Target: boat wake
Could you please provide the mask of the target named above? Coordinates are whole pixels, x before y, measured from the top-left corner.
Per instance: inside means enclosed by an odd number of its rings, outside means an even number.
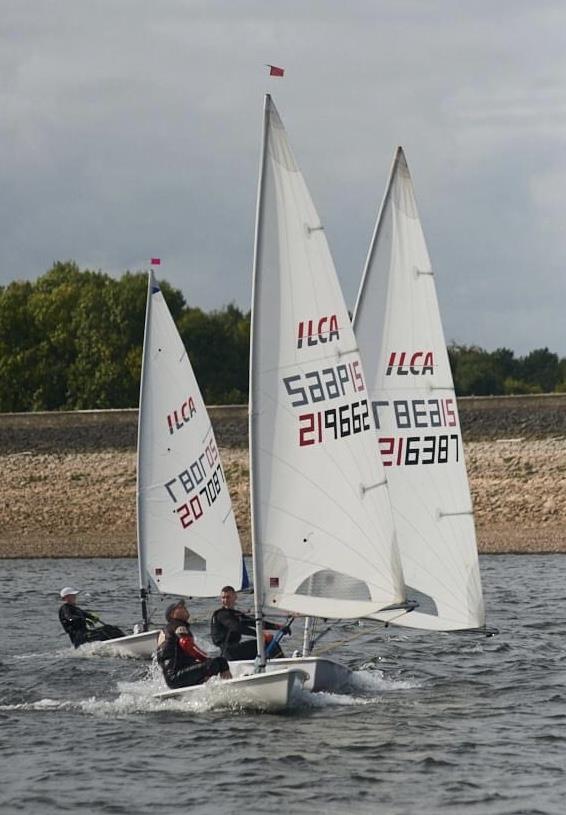
[[[90,659],[104,657],[137,659],[136,656],[117,645],[111,645],[102,641],[100,642],[86,643],[78,648],[68,647],[66,646],[54,651],[34,652],[10,655],[10,659],[14,661],[35,661],[39,658],[60,659]]]
[[[233,714],[254,712],[258,710],[257,701],[253,702],[243,697],[236,700],[228,687],[226,694],[222,693],[221,682],[211,681],[209,691],[195,698],[156,699],[154,695],[166,689],[157,666],[153,664],[145,678],[138,681],[117,683],[118,696],[112,699],[106,699],[95,696],[80,700],[60,700],[48,698],[27,702],[0,704],[0,712],[28,711],[33,712],[77,712],[100,718],[111,718],[169,712],[192,714],[199,714],[220,710],[226,710]],[[353,673],[350,687],[347,692],[337,693],[323,692],[311,693],[303,689],[297,692],[289,710],[296,714],[302,710],[371,705],[386,692],[418,688],[422,683],[416,680],[385,677],[381,671],[363,669]]]
[[[74,712],[100,718],[116,718],[140,715],[170,713],[199,714],[223,710],[235,715],[258,712],[257,699],[247,699],[245,695],[236,698],[228,686],[224,694],[221,680],[211,680],[208,687],[202,686],[205,692],[193,698],[185,697],[159,699],[155,696],[166,689],[158,663],[154,659],[142,679],[134,681],[118,681],[116,688],[118,695],[113,698],[103,698],[94,695],[84,699],[56,699],[49,697],[27,701],[21,699],[0,704],[0,712]],[[312,693],[304,689],[297,691],[288,712],[296,715],[308,710],[371,705],[377,703],[387,693],[410,690],[423,686],[423,680],[386,673],[369,663],[352,673],[348,688],[339,693],[324,692]],[[82,657],[96,657],[100,644],[96,643],[85,647]],[[72,649],[66,649],[61,653],[74,659],[77,652]]]
[[[190,714],[199,714],[222,710],[235,714],[254,712],[258,711],[258,704],[247,704],[245,699],[235,701],[232,694],[222,695],[215,686],[210,693],[195,699],[186,698],[156,699],[153,694],[164,689],[162,685],[143,682],[136,688],[132,682],[128,688],[122,687],[119,696],[114,699],[102,699],[97,697],[81,700],[58,700],[46,698],[35,701],[11,704],[0,704],[0,712],[77,712],[100,718],[113,718],[126,717],[134,715],[170,712]],[[358,697],[346,694],[319,693],[313,694],[303,690],[297,694],[293,704],[289,706],[289,712],[296,713],[305,710],[338,707],[367,705],[376,700],[369,697]]]
[[[402,690],[411,690],[423,687],[424,680],[413,677],[407,677],[401,676],[399,672],[386,673],[381,670],[377,670],[370,664],[368,665],[363,665],[357,670],[352,673],[350,684],[351,688],[354,693],[372,694],[388,692],[394,692]]]
[[[132,651],[126,646],[121,646],[117,643],[110,644],[101,640],[100,642],[86,643],[77,649],[73,649],[75,656],[88,659],[92,658],[107,657],[131,659],[139,659],[139,655]]]

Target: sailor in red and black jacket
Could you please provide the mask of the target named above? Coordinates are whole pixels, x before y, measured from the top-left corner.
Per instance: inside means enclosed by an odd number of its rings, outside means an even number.
[[[233,586],[226,586],[222,588],[220,597],[222,606],[213,613],[211,621],[211,638],[214,644],[221,649],[221,653],[229,660],[244,660],[255,659],[258,651],[257,644],[255,622],[253,617],[235,608],[237,600],[237,594]],[[273,646],[270,658],[278,658],[284,655],[278,643]],[[263,628],[273,630],[279,630],[282,626],[264,620]],[[264,632],[266,646],[271,641],[272,635]],[[243,635],[253,638],[241,641]],[[290,629],[285,627],[286,632],[290,634]]]
[[[211,658],[196,645],[188,624],[190,615],[183,599],[168,606],[165,613],[167,624],[158,637],[157,660],[162,669],[166,684],[171,688],[180,688],[203,683],[212,676],[219,675],[223,678],[231,678],[227,661],[224,657],[217,657]]]

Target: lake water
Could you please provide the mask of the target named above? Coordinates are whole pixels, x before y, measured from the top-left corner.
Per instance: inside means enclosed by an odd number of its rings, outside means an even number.
[[[58,624],[58,589],[67,584],[82,587],[81,606],[100,611],[106,620],[129,628],[139,618],[136,599],[137,566],[134,560],[3,560],[0,578],[0,750],[1,762],[0,811],[4,813],[234,813],[383,813],[387,815],[462,813],[485,815],[562,815],[566,810],[566,604],[566,556],[485,556],[480,559],[490,624],[500,628],[498,637],[422,633],[346,625],[335,636],[345,640],[334,654],[357,667],[353,690],[347,694],[304,694],[291,712],[276,715],[189,707],[179,702],[165,708],[151,696],[160,680],[149,663],[97,654],[95,646],[74,652]],[[193,602],[194,632],[207,645],[207,617],[212,604]],[[288,652],[301,639],[297,625]]]

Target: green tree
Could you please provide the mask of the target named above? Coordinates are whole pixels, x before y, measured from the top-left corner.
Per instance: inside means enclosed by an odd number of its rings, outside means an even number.
[[[130,407],[138,404],[144,324],[147,295],[147,274],[127,272],[117,280],[100,271],[82,270],[72,261],[57,263],[34,283],[14,282],[0,289],[0,411],[14,411]],[[248,396],[250,317],[233,304],[209,313],[187,305],[181,292],[162,280],[160,286],[187,349],[205,400],[210,404],[247,402]],[[511,350],[502,347],[491,353],[477,346],[452,344],[448,349],[457,395],[566,391],[566,361],[544,347],[516,360]]]
[[[483,395],[502,394],[504,389],[501,371],[501,357],[495,358],[489,353],[477,346],[467,346],[451,344],[448,349],[455,387],[457,395]]]
[[[519,360],[518,373],[520,379],[529,384],[540,387],[541,391],[548,393],[554,391],[560,380],[559,357],[555,354],[550,352],[548,348],[544,348],[531,351],[528,355]]]
[[[16,411],[27,411],[33,409],[32,396],[36,386],[35,374],[36,362],[36,351],[40,338],[30,312],[30,300],[33,290],[32,284],[27,282],[12,282],[6,287],[0,288],[0,411],[5,412]]]
[[[69,400],[68,383],[68,373],[76,357],[76,311],[84,291],[90,285],[93,272],[81,272],[74,262],[58,262],[43,276],[38,279],[30,299],[30,315],[39,338],[36,347],[36,355],[34,373],[35,385],[32,402],[33,409],[53,410],[67,405]]]
[[[542,391],[541,386],[530,384],[522,380],[519,380],[512,377],[507,377],[504,382],[504,391],[506,395],[511,395],[532,394],[541,393]]]
[[[492,359],[499,378],[503,381],[506,379],[515,375],[517,370],[517,361],[512,350],[505,348],[499,348],[490,355]]]
[[[98,271],[80,270],[75,262],[58,262],[34,283],[13,283],[0,291],[0,410],[4,411],[134,407],[138,402],[147,291],[147,274],[126,272],[119,280]],[[205,398],[210,402],[242,402],[247,400],[247,379],[249,344],[249,315],[244,315],[234,304],[206,315],[200,308],[187,308],[182,292],[161,280],[160,287],[187,347]]]
[[[227,308],[206,314],[199,308],[188,308],[178,322],[180,333],[190,358],[205,401],[210,404],[247,402],[249,353],[249,338],[250,326],[249,315],[245,315],[232,303]]]

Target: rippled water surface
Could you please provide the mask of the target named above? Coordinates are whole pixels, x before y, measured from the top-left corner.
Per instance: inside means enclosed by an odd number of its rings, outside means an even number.
[[[433,634],[347,625],[334,634],[341,642],[332,654],[358,668],[352,690],[346,694],[304,694],[291,712],[276,715],[156,702],[151,695],[161,680],[150,664],[100,653],[96,646],[74,652],[57,620],[58,590],[67,583],[84,589],[80,604],[99,611],[106,620],[130,628],[138,617],[136,596],[137,568],[135,560],[3,561],[0,573],[0,699],[1,813],[175,813],[189,811],[208,813],[420,813],[477,813],[481,815],[562,815],[566,810],[566,679],[565,618],[566,556],[487,556],[480,559],[490,623],[501,630],[497,637]],[[194,632],[207,646],[209,602],[193,602]],[[288,651],[301,640],[297,625]]]

